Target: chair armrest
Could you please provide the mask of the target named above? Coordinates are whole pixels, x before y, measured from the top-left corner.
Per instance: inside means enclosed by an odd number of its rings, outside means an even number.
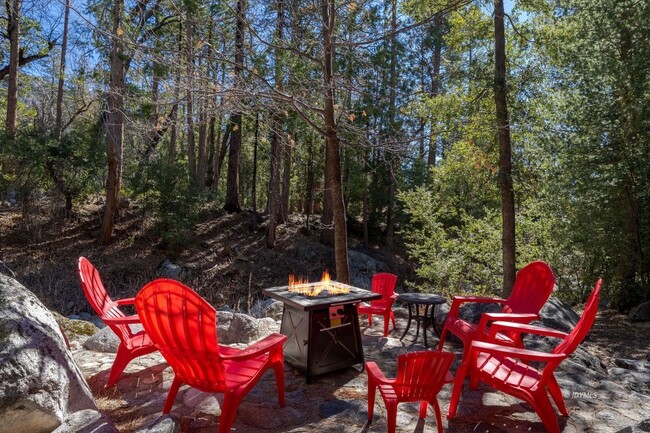
[[[375,383],[380,384],[391,384],[395,382],[395,379],[387,379],[383,373],[376,364],[375,362],[369,361],[365,363],[365,367],[367,371],[369,378],[373,379]]]
[[[519,323],[528,323],[539,318],[539,314],[535,314],[499,313],[482,313],[477,329],[477,335],[482,335],[488,327],[489,322],[503,321]]]
[[[120,299],[115,301],[118,306],[130,305],[134,304],[135,300],[135,298],[127,298],[123,299]]]
[[[498,332],[506,331],[513,332],[518,334],[525,333],[548,336],[562,339],[567,337],[567,333],[549,328],[534,325],[519,323],[505,322],[497,321],[492,324],[489,335],[490,339],[493,339],[494,335]]]
[[[449,315],[454,317],[458,315],[458,311],[460,307],[463,303],[505,303],[507,300],[500,298],[485,297],[469,296],[454,296],[452,302],[450,310]]]
[[[542,352],[526,349],[517,348],[478,341],[473,341],[471,345],[471,352],[479,352],[488,353],[494,355],[501,355],[509,357],[532,361],[545,362],[560,361],[567,357],[567,355],[562,353],[555,354]]]
[[[220,357],[225,360],[238,361],[242,361],[270,352],[279,346],[282,350],[282,344],[286,341],[287,337],[277,333],[273,333],[263,339],[258,341],[252,345],[240,350],[233,354],[221,354]]]
[[[110,318],[104,317],[100,318],[108,325],[109,324],[121,325],[136,324],[142,323],[138,315],[133,315],[131,316],[122,317],[114,318]]]
[[[398,297],[399,295],[397,293],[393,293],[390,297],[390,300],[394,302]]]

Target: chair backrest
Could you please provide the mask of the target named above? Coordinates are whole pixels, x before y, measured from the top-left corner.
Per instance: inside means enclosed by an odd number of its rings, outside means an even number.
[[[441,351],[422,351],[403,354],[398,356],[398,369],[397,376],[394,386],[395,391],[399,397],[412,400],[412,401],[425,400],[429,401],[436,396],[445,383],[445,378],[453,360],[455,354]]]
[[[595,320],[598,308],[599,296],[602,284],[602,279],[599,279],[596,284],[586,303],[583,313],[573,330],[564,339],[553,351],[553,353],[561,353],[569,355],[575,351],[578,346],[584,339],[591,328]]]
[[[501,311],[505,313],[538,313],[549,297],[553,290],[555,279],[553,272],[549,266],[543,261],[534,261],[523,268],[517,273],[515,282],[512,290]]]
[[[102,318],[120,318],[125,317],[124,313],[120,310],[116,302],[112,300],[106,291],[97,269],[84,257],[80,257],[78,261],[78,274],[83,291],[88,301],[98,315]],[[133,334],[128,324],[123,325],[110,324],[108,325],[122,341],[127,341]]]
[[[372,292],[378,293],[382,295],[382,299],[370,301],[373,307],[386,308],[391,304],[389,298],[393,295],[397,280],[397,276],[390,273],[379,273],[372,276]]]
[[[136,296],[135,305],[145,330],[158,349],[173,369],[177,378],[183,382],[195,387],[213,390],[222,389],[225,385],[223,366],[218,362],[217,317],[216,310],[205,300],[190,288],[177,281],[169,279],[157,279],[145,285]]]

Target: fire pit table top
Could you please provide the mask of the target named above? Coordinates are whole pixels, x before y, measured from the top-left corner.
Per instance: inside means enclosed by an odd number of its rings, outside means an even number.
[[[287,286],[274,287],[263,289],[263,293],[268,296],[300,310],[306,311],[325,308],[331,306],[348,304],[381,299],[381,294],[376,293],[363,289],[334,281],[330,283],[335,292],[333,293],[326,289],[322,291],[317,295],[307,295],[296,291],[292,291],[294,287],[301,288],[310,288],[318,285],[321,283],[308,283],[293,287]],[[335,293],[340,290],[347,292],[345,293]]]

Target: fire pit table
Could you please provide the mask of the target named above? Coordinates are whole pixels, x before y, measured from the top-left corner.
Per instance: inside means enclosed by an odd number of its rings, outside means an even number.
[[[363,365],[364,358],[356,304],[362,301],[369,301],[382,298],[380,294],[330,280],[323,288],[323,283],[309,283],[292,286],[285,286],[263,289],[264,294],[284,303],[280,333],[288,337],[284,345],[284,359],[305,374],[307,383],[311,383],[314,376],[357,365]]]

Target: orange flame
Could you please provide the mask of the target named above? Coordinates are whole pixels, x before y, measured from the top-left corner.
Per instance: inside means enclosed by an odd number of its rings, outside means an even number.
[[[342,294],[349,293],[349,288],[340,286],[334,281],[332,281],[328,271],[326,269],[322,275],[321,282],[311,283],[305,278],[297,277],[292,274],[289,275],[288,288],[289,291],[298,293],[302,295],[315,297],[319,295],[321,292],[326,291],[331,295]]]

